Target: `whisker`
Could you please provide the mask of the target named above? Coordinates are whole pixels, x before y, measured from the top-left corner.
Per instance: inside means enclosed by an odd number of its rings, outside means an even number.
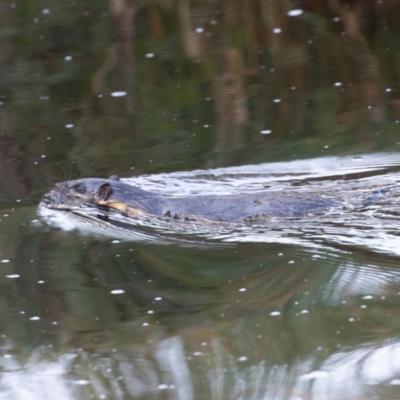
[[[78,179],[81,179],[91,167],[94,163],[94,160],[92,160],[88,166],[88,167],[83,170]]]

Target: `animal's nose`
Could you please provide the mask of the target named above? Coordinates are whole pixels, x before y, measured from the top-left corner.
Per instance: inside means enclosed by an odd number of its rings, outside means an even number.
[[[54,187],[54,188],[56,191],[60,191],[61,192],[65,186],[63,183],[56,183]]]

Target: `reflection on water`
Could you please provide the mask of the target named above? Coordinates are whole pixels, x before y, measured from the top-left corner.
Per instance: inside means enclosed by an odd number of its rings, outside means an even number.
[[[335,200],[343,204],[341,209],[334,209],[322,215],[312,215],[302,218],[287,218],[271,217],[263,223],[245,224],[206,224],[199,222],[175,222],[164,221],[156,218],[136,219],[108,213],[108,222],[99,219],[99,211],[95,209],[77,209],[72,213],[47,210],[43,205],[40,210],[43,217],[52,224],[66,230],[78,229],[84,232],[120,239],[158,243],[178,243],[196,246],[196,236],[198,246],[207,244],[200,239],[217,240],[220,246],[222,242],[261,242],[297,244],[314,248],[318,246],[324,247],[329,241],[335,246],[363,246],[381,252],[398,253],[397,239],[398,235],[399,195],[396,184],[400,176],[400,156],[396,154],[379,154],[371,156],[306,160],[287,163],[276,163],[178,173],[152,175],[127,179],[126,182],[144,189],[177,196],[193,196],[197,194],[207,193],[212,195],[263,192],[276,194],[277,198],[282,193],[299,193],[324,197]],[[230,207],[228,198],[226,206]]]
[[[251,399],[362,399],[375,396],[393,398],[399,385],[398,336],[400,325],[400,273],[398,261],[396,214],[383,213],[395,209],[398,155],[379,154],[358,159],[338,158],[330,161],[332,167],[324,172],[325,159],[267,165],[149,176],[131,179],[131,183],[174,194],[172,181],[189,183],[186,195],[195,194],[203,185],[214,192],[254,191],[259,189],[309,191],[335,197],[349,204],[343,212],[286,221],[274,221],[268,226],[241,226],[223,232],[199,226],[182,226],[186,231],[144,222],[122,240],[115,240],[120,226],[111,226],[106,235],[98,235],[102,221],[81,218],[59,220],[71,223],[55,229],[37,221],[21,233],[21,241],[11,246],[0,265],[2,290],[0,327],[2,334],[2,370],[0,377],[3,398],[50,398],[48,393],[58,393],[57,398],[210,399],[232,398]],[[367,197],[371,190],[382,187],[392,187],[393,191],[379,199],[377,204],[358,209],[353,204]],[[25,208],[21,207],[6,220],[7,226],[15,226]],[[182,194],[184,184],[176,190]]]
[[[393,152],[399,148],[399,1],[300,1],[240,0],[198,2],[186,0],[122,1],[34,2],[29,1],[1,3],[0,167],[0,399],[229,399],[354,400],[398,398],[399,376],[399,189],[400,155]],[[95,214],[50,212],[39,216],[31,197],[38,199],[56,181],[84,176],[107,176],[118,173],[135,186],[172,195],[220,194],[266,191],[295,191],[323,195],[341,202],[344,209],[300,219],[272,219],[265,225],[232,225],[212,227],[201,224],[167,224],[156,220],[134,221],[115,217],[108,225]]]

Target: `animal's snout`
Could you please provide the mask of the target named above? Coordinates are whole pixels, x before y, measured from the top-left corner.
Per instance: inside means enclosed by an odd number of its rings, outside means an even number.
[[[62,193],[66,191],[67,187],[67,185],[66,184],[61,182],[62,183],[56,183],[54,186],[54,190],[57,192]]]

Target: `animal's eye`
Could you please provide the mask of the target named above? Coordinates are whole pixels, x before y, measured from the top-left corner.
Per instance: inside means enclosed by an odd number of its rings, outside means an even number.
[[[77,184],[73,186],[72,185],[72,189],[77,192],[82,194],[86,192],[86,188],[85,185],[81,184]]]

